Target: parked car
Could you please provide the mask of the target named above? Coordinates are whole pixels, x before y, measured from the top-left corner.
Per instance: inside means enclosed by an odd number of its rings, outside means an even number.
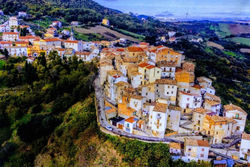
[[[112,131],[112,127],[108,126],[105,128],[110,131]]]

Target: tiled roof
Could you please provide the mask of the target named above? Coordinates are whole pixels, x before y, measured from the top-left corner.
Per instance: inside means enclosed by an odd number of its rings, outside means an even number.
[[[250,140],[250,134],[248,134],[244,132],[242,135],[242,139],[249,140]]]
[[[155,108],[154,106],[154,111],[166,113],[168,105],[163,103],[156,103]]]
[[[125,120],[125,121],[130,123],[134,123],[136,121],[135,118],[136,117],[131,117]]]
[[[177,84],[176,80],[168,79],[157,79],[155,82],[155,84],[163,84],[176,85]]]
[[[151,65],[145,62],[138,64],[138,66],[142,68],[149,66],[149,65]]]
[[[3,32],[3,35],[18,35],[20,33],[14,32]]]
[[[192,111],[203,114],[207,112],[207,110],[203,108],[196,108]]]
[[[47,41],[45,42],[49,42],[62,41],[60,39],[56,38],[48,38],[43,40]]]
[[[209,145],[208,141],[204,140],[189,139],[186,139],[185,142],[186,145],[189,146],[198,146],[205,147],[209,147]]]
[[[229,111],[236,110],[241,112],[247,115],[247,114],[241,107],[231,104],[227,105],[225,105],[224,108],[226,112]]]
[[[130,52],[143,52],[143,49],[139,47],[133,46],[131,46],[126,49]]]
[[[220,102],[213,100],[206,99],[205,102],[206,103],[212,106],[219,105],[220,103]]]
[[[169,147],[175,149],[179,149],[180,151],[181,148],[181,144],[180,143],[170,142]]]

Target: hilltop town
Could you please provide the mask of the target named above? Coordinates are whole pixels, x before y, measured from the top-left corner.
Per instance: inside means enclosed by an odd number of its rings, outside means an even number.
[[[216,91],[213,86],[213,79],[204,76],[198,77],[195,76],[196,63],[185,59],[185,54],[165,46],[153,46],[148,43],[143,42],[126,47],[114,47],[118,43],[126,43],[125,39],[113,41],[97,41],[87,42],[74,39],[73,29],[58,33],[58,29],[62,27],[61,21],[54,21],[47,30],[43,37],[36,36],[29,25],[19,25],[19,18],[26,17],[28,13],[20,12],[17,17],[10,17],[4,24],[0,25],[0,31],[2,34],[2,38],[0,42],[0,47],[3,51],[1,58],[25,56],[28,63],[32,63],[39,55],[43,54],[48,55],[51,51],[56,51],[61,58],[67,58],[75,56],[80,60],[87,62],[98,61],[99,73],[96,86],[101,89],[96,91],[96,94],[101,93],[101,95],[95,95],[100,106],[98,116],[99,123],[104,132],[113,135],[119,135],[144,141],[164,142],[169,144],[171,154],[173,159],[181,159],[186,162],[195,161],[213,161],[214,164],[229,164],[238,163],[245,164],[250,161],[250,156],[249,152],[250,148],[250,135],[244,132],[248,113],[238,106],[232,104],[222,105],[220,97],[216,96]],[[71,22],[72,27],[78,25],[78,22]],[[104,19],[103,24],[109,25],[109,21]]]

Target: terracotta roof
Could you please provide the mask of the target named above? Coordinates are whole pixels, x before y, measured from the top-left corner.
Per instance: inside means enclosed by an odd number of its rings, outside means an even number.
[[[134,46],[131,46],[126,49],[130,52],[144,52],[142,48]]]
[[[10,44],[11,46],[12,42],[10,41],[0,41],[0,44]]]
[[[206,93],[205,95],[205,99],[208,99],[208,97],[215,101],[221,102],[221,101],[220,97],[219,97],[215,95],[209,94],[211,93]]]
[[[18,35],[20,33],[14,32],[3,32],[3,35]]]
[[[169,109],[171,110],[175,110],[180,111],[182,110],[181,107],[172,105],[169,105]]]
[[[177,63],[175,62],[161,61],[159,62],[157,62],[157,66],[160,67],[176,67],[177,65]]]
[[[138,45],[147,45],[148,47],[149,43],[143,42],[142,42]]]
[[[207,110],[203,108],[196,108],[192,111],[203,114],[207,112]]]
[[[209,145],[208,141],[202,140],[190,139],[186,139],[185,141],[185,145],[192,146],[198,146],[205,147],[209,147]]]
[[[176,80],[168,79],[157,79],[155,82],[155,84],[163,84],[176,85],[177,84]]]
[[[73,40],[66,40],[63,42],[68,43],[77,43],[78,45],[78,41],[77,40],[71,41]]]
[[[154,106],[154,111],[166,113],[168,105],[163,103],[156,103],[155,108]]]
[[[150,65],[145,68],[150,69],[155,68],[155,66],[154,65]]]
[[[169,147],[175,149],[179,149],[180,151],[181,148],[181,144],[180,143],[170,142]]]
[[[125,120],[125,121],[130,123],[134,123],[135,121],[135,117],[131,117]]]
[[[247,114],[241,107],[231,104],[227,105],[225,105],[224,108],[226,112],[230,111],[235,110],[239,111],[247,115]]]
[[[115,70],[111,70],[107,72],[107,74],[113,76],[117,75],[121,75],[123,74],[119,71]]]
[[[200,85],[196,84],[192,86],[193,88],[200,89],[202,88]]]
[[[140,100],[144,98],[143,97],[138,95],[131,95],[131,99],[132,98]]]
[[[62,41],[60,39],[56,38],[50,38],[46,39],[43,39],[47,42],[51,42],[58,41]]]
[[[138,64],[138,66],[142,68],[149,66],[149,65],[151,65],[145,62]]]
[[[86,55],[88,56],[92,53],[90,52],[76,52],[76,55]]]
[[[206,99],[205,102],[206,103],[207,103],[212,106],[219,105],[220,103],[220,102],[212,100],[210,100]]]
[[[250,140],[250,134],[248,134],[244,132],[242,135],[242,139],[246,140]]]

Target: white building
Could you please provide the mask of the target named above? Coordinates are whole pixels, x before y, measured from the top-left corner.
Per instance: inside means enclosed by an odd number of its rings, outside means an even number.
[[[198,160],[208,161],[209,145],[208,141],[202,140],[190,139],[186,139],[184,143],[184,154],[187,159],[188,162],[193,160],[194,161],[200,161]]]
[[[62,22],[58,21],[53,21],[52,24],[53,27],[56,27],[61,28],[62,26]]]
[[[65,48],[66,48],[70,49],[68,48],[73,49],[78,52],[79,52],[83,50],[82,47],[82,42],[81,41],[73,40],[75,41],[68,40],[64,41],[64,43]]]
[[[221,107],[221,103],[217,101],[213,100],[206,99],[204,103],[204,107],[205,109],[217,114],[218,116],[220,113]]]
[[[202,96],[198,94],[187,93],[185,92],[180,91],[178,99],[179,105],[182,109],[191,109],[200,108],[202,104]]]
[[[155,94],[154,89],[155,91],[154,86],[154,84],[152,83],[153,84],[143,85],[141,87],[141,94],[144,98],[144,102],[148,102],[150,103],[155,101]]]
[[[3,32],[3,36],[2,37],[4,41],[18,41],[19,39],[19,33],[15,32]]]
[[[170,154],[181,155],[181,144],[179,143],[170,142],[169,145],[169,150]]]
[[[143,107],[143,97],[138,95],[132,95],[130,98],[129,103],[129,107],[130,107],[135,110],[137,111],[137,116],[141,116],[141,111]]]
[[[0,15],[4,15],[4,13],[1,9],[0,11]]]
[[[132,72],[130,76],[131,82],[131,84],[133,88],[138,88],[141,84],[142,86],[142,80],[143,82],[142,77],[143,77],[141,73],[137,72]]]
[[[167,126],[167,121],[168,109],[168,105],[166,104],[160,103],[156,103],[153,109],[149,113],[149,125],[151,128],[153,135],[160,137],[164,137],[166,128]]]
[[[177,64],[173,62],[163,61],[159,62],[158,61],[157,66],[160,67],[162,69],[161,78],[170,78],[174,79],[175,77],[175,73]]]
[[[12,27],[17,27],[19,25],[17,17],[10,17],[9,20],[9,26]]]
[[[169,101],[169,105],[170,104],[176,105],[177,89],[177,84],[175,80],[167,79],[157,79],[155,82],[155,95],[156,99],[161,98],[165,99]]]
[[[248,161],[249,164],[250,160],[250,134],[243,133],[242,136],[242,138],[240,148],[240,158],[242,158]]]
[[[208,111],[206,109],[202,108],[197,108],[193,110],[192,122],[193,126],[193,130],[198,131],[202,131],[203,129],[203,124],[206,114]]]
[[[27,47],[25,46],[9,46],[11,47],[6,47],[6,48],[11,56],[27,56],[28,55],[27,52]]]
[[[233,129],[232,131],[236,134],[240,134],[244,132],[247,116],[247,114],[243,109],[238,106],[231,104],[229,105],[225,105],[224,108],[224,116],[228,118],[233,118],[236,122],[236,124],[234,124]]]
[[[95,58],[95,54],[93,54],[90,52],[77,52],[75,53],[78,58],[86,62],[90,62]]]
[[[179,107],[170,105],[169,107],[169,111],[167,121],[167,128],[176,132],[178,132],[180,123],[181,113],[181,108]]]
[[[138,119],[134,117],[130,117],[126,119],[124,123],[123,130],[128,133],[133,133],[133,129],[136,128],[136,124],[138,120]]]
[[[18,12],[18,17],[22,17],[23,18],[27,17],[27,13],[22,11],[20,12]]]

